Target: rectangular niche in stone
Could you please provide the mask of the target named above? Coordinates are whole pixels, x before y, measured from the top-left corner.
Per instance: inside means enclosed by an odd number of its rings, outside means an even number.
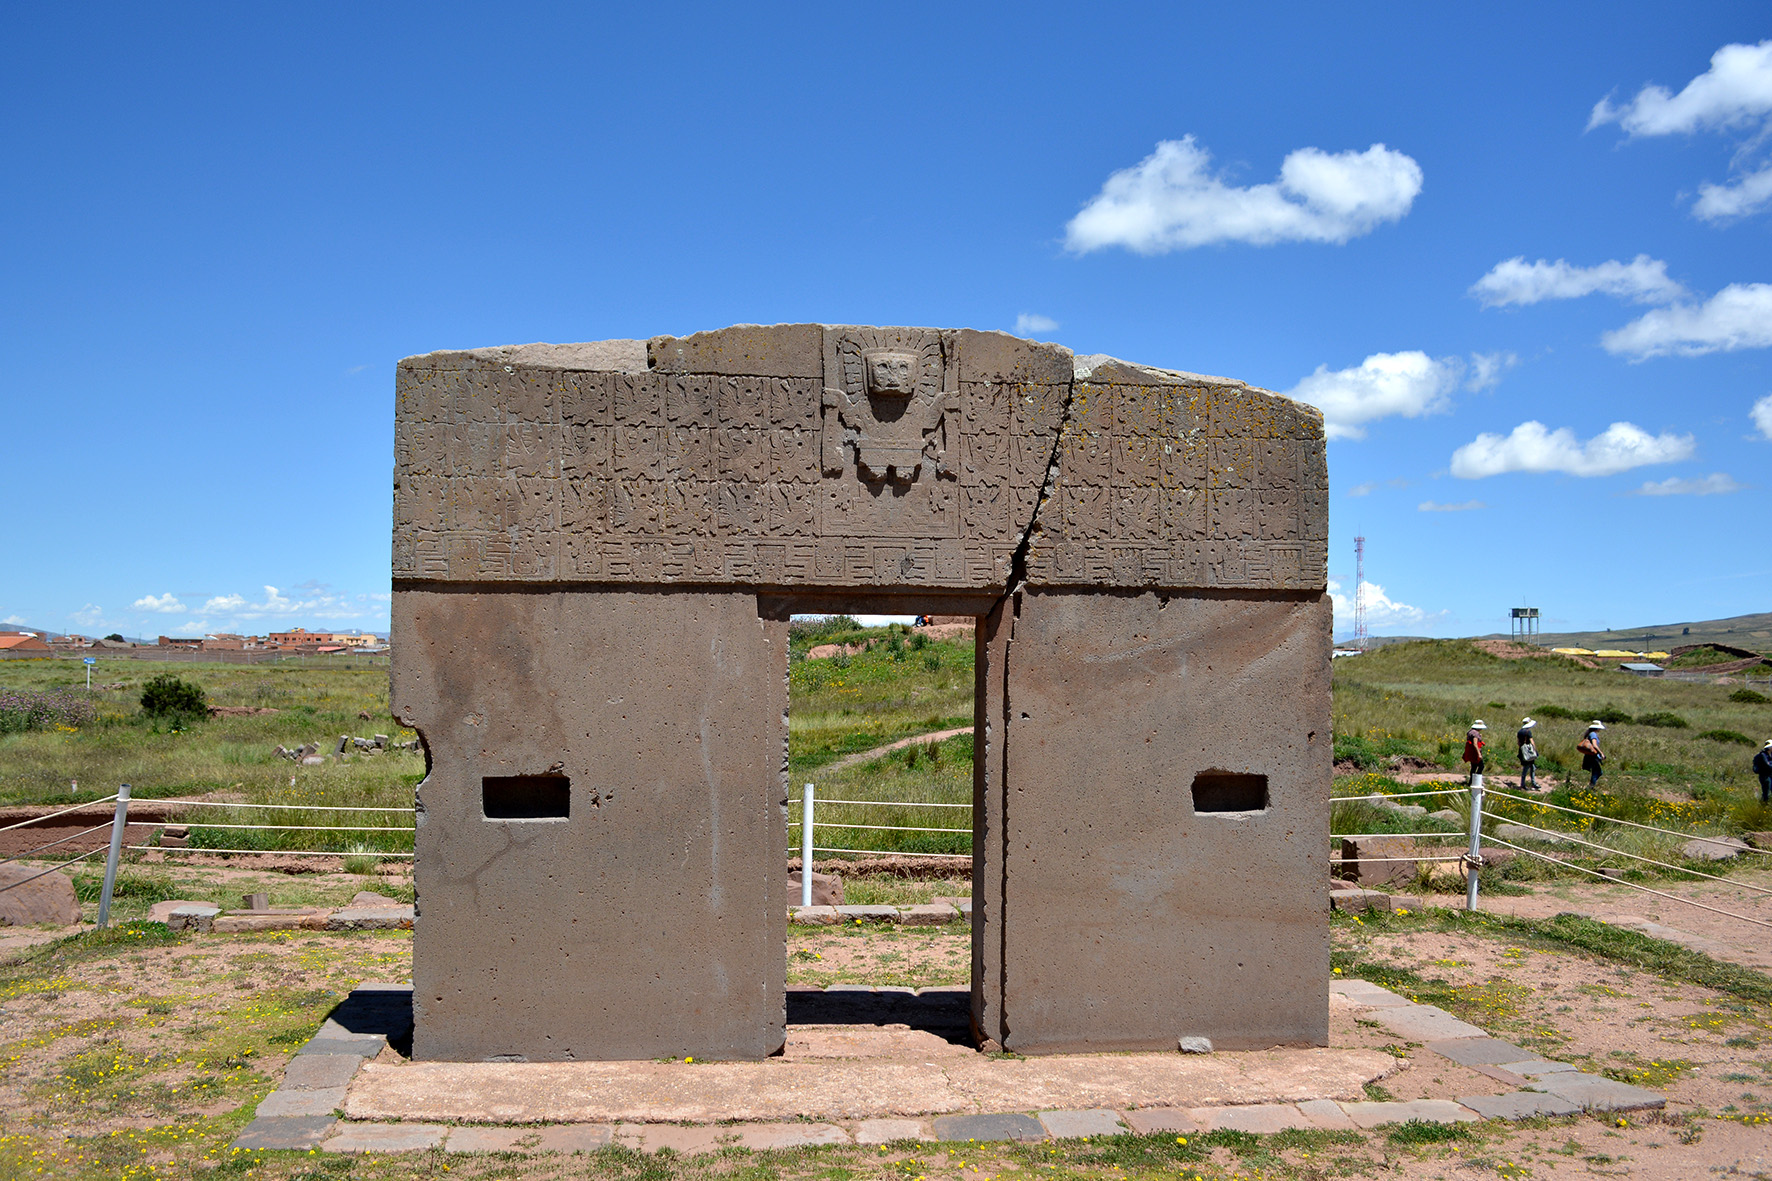
[[[541,775],[487,776],[482,778],[483,812],[487,820],[531,820],[568,819],[570,815],[570,779],[565,775],[545,774]]]

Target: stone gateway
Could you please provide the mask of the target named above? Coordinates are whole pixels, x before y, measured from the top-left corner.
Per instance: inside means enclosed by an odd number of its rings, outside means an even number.
[[[692,336],[428,353],[398,365],[393,578],[394,712],[423,736],[430,769],[417,794],[414,1057],[438,1061],[765,1057],[784,1045],[787,884],[787,624],[791,614],[832,610],[977,617],[972,1016],[976,1035],[1022,1053],[1176,1048],[1180,1037],[1207,1037],[1219,1049],[1326,1044],[1330,605],[1325,591],[1327,480],[1320,412],[1239,382],[1140,366],[984,331],[811,325],[737,326]]]

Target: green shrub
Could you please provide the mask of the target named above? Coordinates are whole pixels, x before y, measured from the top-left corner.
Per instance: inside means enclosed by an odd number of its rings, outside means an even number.
[[[1615,706],[1609,704],[1592,712],[1591,717],[1609,725],[1632,722],[1632,716]],[[1656,725],[1664,723],[1645,723],[1644,724]]]
[[[189,719],[206,717],[208,711],[206,696],[201,686],[191,682],[186,682],[171,673],[157,675],[146,682],[140,698],[142,714],[158,719]]]
[[[1690,727],[1690,723],[1682,717],[1669,711],[1657,711],[1641,715],[1636,718],[1636,724],[1664,728],[1686,729]]]
[[[1532,712],[1538,718],[1545,718],[1567,720],[1574,720],[1581,716],[1570,710],[1556,705],[1542,705]]]
[[[1772,702],[1772,698],[1750,689],[1743,688],[1733,691],[1729,696],[1729,701],[1746,704],[1763,704]]]
[[[1754,740],[1737,731],[1725,729],[1712,729],[1697,733],[1696,737],[1720,742],[1747,745],[1755,745]]]

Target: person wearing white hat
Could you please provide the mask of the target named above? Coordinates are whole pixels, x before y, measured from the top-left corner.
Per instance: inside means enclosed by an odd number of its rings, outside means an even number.
[[[1484,767],[1484,742],[1481,734],[1488,728],[1483,720],[1479,719],[1474,721],[1467,732],[1463,760],[1470,765],[1470,774],[1472,778],[1483,773]]]
[[[1528,716],[1523,719],[1516,737],[1519,761],[1521,766],[1520,790],[1541,791],[1536,776],[1536,761],[1538,754],[1532,732],[1538,723]]]
[[[1599,732],[1606,728],[1602,720],[1594,719],[1589,725],[1577,748],[1583,755],[1582,769],[1590,772],[1589,788],[1596,785],[1603,773],[1603,764],[1604,754],[1599,745]]]
[[[1768,740],[1762,747],[1753,760],[1753,769],[1759,779],[1761,787],[1761,805],[1772,804],[1772,740]]]

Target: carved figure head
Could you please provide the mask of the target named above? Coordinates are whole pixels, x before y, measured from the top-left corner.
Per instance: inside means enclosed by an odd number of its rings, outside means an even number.
[[[864,354],[866,389],[871,397],[908,398],[915,393],[919,374],[919,358],[913,353],[896,350],[868,350]]]

